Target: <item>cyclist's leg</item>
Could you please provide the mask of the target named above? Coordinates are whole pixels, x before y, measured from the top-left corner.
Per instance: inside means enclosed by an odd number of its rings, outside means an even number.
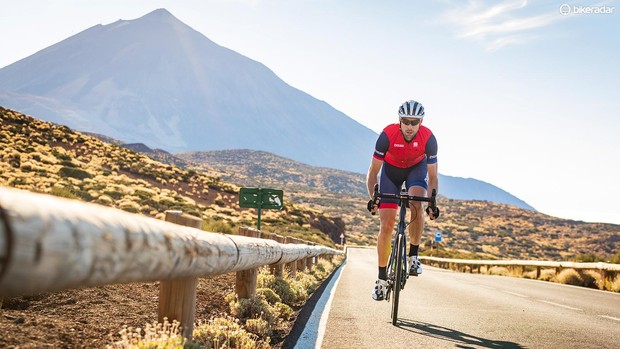
[[[394,228],[397,211],[397,203],[395,200],[385,199],[381,199],[379,204],[380,230],[377,240],[378,263],[379,267],[386,267],[389,259],[391,241],[392,233]],[[396,174],[389,170],[391,168],[388,163],[384,163],[380,174],[379,183],[379,192],[384,193],[399,194],[400,185],[405,180],[403,179],[399,182]]]
[[[378,255],[379,267],[386,267],[388,262],[392,237],[392,233],[394,228],[397,211],[396,209],[388,208],[379,208],[380,222],[380,231],[377,240],[377,249]]]
[[[410,209],[410,222],[408,231],[411,245],[408,255],[411,256],[410,261],[410,275],[417,275],[421,273],[422,269],[417,258],[419,246],[424,228],[424,209],[422,203],[418,201],[412,201],[409,203]],[[422,162],[412,167],[407,180],[408,195],[421,196],[425,197],[427,193],[427,165],[425,159]]]
[[[410,170],[406,181],[406,184],[409,195],[420,196],[427,197],[427,166],[426,159],[408,169]],[[411,213],[410,215],[409,236],[413,245],[419,245],[424,226],[424,210],[420,201],[411,201],[409,204]]]
[[[388,292],[387,273],[387,266],[390,254],[391,238],[396,216],[396,204],[385,202],[389,200],[381,199],[379,206],[380,226],[380,230],[377,239],[377,249],[379,274],[373,289],[372,298],[377,301],[384,300]],[[379,192],[384,193],[393,193],[396,186],[382,170],[379,181]]]
[[[411,244],[416,245],[420,245],[422,233],[424,229],[424,208],[422,207],[422,203],[418,201],[413,201],[415,202],[410,202],[410,208],[411,212],[409,230],[409,235]],[[426,188],[421,186],[416,185],[411,187],[410,187],[408,191],[409,195],[420,196],[426,196],[427,192]]]

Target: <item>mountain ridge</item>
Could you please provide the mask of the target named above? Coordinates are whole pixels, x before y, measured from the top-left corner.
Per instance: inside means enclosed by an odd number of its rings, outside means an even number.
[[[240,210],[238,203],[238,185],[220,178],[223,171],[196,167],[190,164],[183,168],[153,160],[144,155],[72,130],[65,126],[49,123],[0,107],[0,185],[91,201],[145,215],[161,216],[166,209],[180,210],[203,218],[209,231],[228,232],[240,225],[253,226],[256,218],[252,209]],[[427,222],[422,243],[422,252],[427,253],[435,230],[444,231],[444,240],[438,248],[447,253],[459,252],[463,258],[574,260],[583,260],[582,254],[597,261],[617,253],[620,246],[620,225],[593,223],[561,219],[509,205],[478,201],[457,200],[440,197],[438,204],[442,211],[441,219]],[[333,193],[311,187],[310,190],[286,190],[284,194],[285,210],[266,210],[263,214],[263,230],[284,235],[295,234],[302,239],[327,242],[326,235],[333,241],[339,241],[339,235],[344,232],[349,244],[375,245],[379,219],[366,211],[367,196]]]
[[[245,149],[191,152],[174,154],[179,158],[196,163],[205,165],[223,172],[223,179],[234,180],[241,185],[269,185],[275,183],[282,183],[291,182],[298,186],[323,188],[329,192],[367,196],[366,175],[354,172],[350,172],[329,168],[316,167],[270,153]],[[512,205],[533,211],[537,211],[522,200],[514,196],[506,191],[491,184],[473,179],[449,176],[439,174],[439,194],[451,199],[474,200],[481,200]],[[260,182],[252,184],[249,181],[261,178]]]
[[[133,20],[121,20],[105,25],[96,25],[10,65],[0,69],[0,104],[77,130],[100,133],[131,143],[141,143],[170,152],[246,148],[268,151],[311,164],[364,172],[367,154],[371,153],[377,134],[329,105],[286,83],[265,65],[219,45],[179,20],[166,10],[160,9]]]

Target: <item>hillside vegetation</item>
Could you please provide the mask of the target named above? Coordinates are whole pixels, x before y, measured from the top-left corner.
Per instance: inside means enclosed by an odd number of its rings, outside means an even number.
[[[240,150],[170,154],[137,145],[124,145],[145,153],[140,153],[118,146],[119,142],[105,142],[62,126],[44,122],[0,107],[1,124],[0,135],[0,185],[70,197],[160,218],[165,209],[181,210],[204,219],[207,230],[232,233],[241,225],[256,226],[256,213],[255,209],[240,209],[238,205],[238,191],[240,187],[270,187],[284,190],[285,203],[283,211],[263,210],[262,227],[264,231],[297,237],[324,243],[339,242],[340,233],[344,233],[349,244],[374,245],[379,219],[366,211],[365,176],[361,174],[305,165],[267,152]],[[437,221],[427,221],[422,252],[428,254],[434,231],[442,230],[445,237],[433,253],[462,258],[510,258],[547,260],[610,261],[620,248],[620,225],[585,222],[561,219],[507,205],[478,201],[468,201],[439,198],[442,217]],[[165,164],[150,157],[178,165]]]
[[[154,217],[161,218],[165,210],[178,210],[202,218],[208,231],[235,233],[238,226],[256,226],[256,209],[240,209],[238,202],[238,186],[227,182],[208,170],[199,172],[165,164],[133,151],[72,130],[66,127],[49,123],[0,107],[0,185],[82,200]],[[264,231],[293,236],[334,246],[328,236],[338,236],[345,230],[340,218],[332,218],[320,211],[285,201],[283,211],[264,210],[262,214],[262,227]]]
[[[423,251],[428,255],[431,240],[436,229],[443,231],[443,240],[436,253],[463,258],[478,258],[556,260],[610,261],[620,249],[620,225],[584,222],[562,219],[508,205],[481,201],[452,200],[440,197],[439,204],[442,214],[438,221],[427,221]],[[260,186],[284,189],[286,198],[296,203],[307,205],[335,217],[341,217],[345,224],[348,243],[374,244],[378,225],[378,217],[370,215],[365,208],[367,200],[364,175],[355,173],[309,166],[265,152],[248,150],[221,151],[182,153],[174,155],[193,163],[196,169],[218,171],[223,179],[244,186]]]

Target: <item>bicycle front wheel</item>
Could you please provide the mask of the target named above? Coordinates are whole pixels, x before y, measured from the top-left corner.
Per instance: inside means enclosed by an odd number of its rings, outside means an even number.
[[[395,251],[394,270],[395,271],[393,288],[392,289],[393,293],[392,302],[392,324],[395,325],[397,324],[398,309],[401,286],[403,282],[403,278],[406,277],[402,272],[405,261],[402,259],[405,254],[405,248],[406,248],[402,234],[398,234],[396,241]]]

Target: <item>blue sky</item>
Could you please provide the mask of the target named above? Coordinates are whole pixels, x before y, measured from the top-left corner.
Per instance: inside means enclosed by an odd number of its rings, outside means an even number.
[[[102,1],[70,0],[42,1],[30,0],[4,0],[0,6],[0,68],[97,24],[108,24],[119,19],[134,19],[162,7],[213,41],[266,65],[287,83],[324,101],[377,132],[396,119],[396,108],[406,99],[417,99],[426,107],[425,125],[433,130],[439,141],[439,171],[447,175],[475,178],[494,184],[526,201],[541,212],[559,217],[620,224],[620,135],[620,70],[620,8],[617,1],[512,1],[450,1],[282,0],[113,0]]]

